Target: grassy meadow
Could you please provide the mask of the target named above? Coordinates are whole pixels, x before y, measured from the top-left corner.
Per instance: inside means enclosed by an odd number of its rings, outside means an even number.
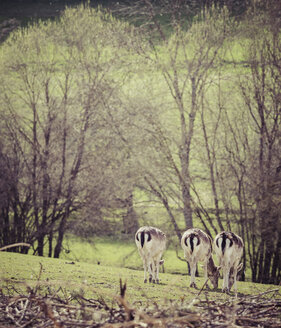
[[[25,255],[9,252],[0,252],[0,259],[1,265],[0,269],[1,289],[5,294],[12,293],[16,290],[22,294],[26,292],[28,286],[33,287],[37,285],[40,292],[44,293],[52,291],[64,295],[83,295],[88,298],[101,298],[112,302],[119,293],[119,285],[120,279],[127,284],[127,297],[129,302],[133,304],[148,304],[149,302],[164,303],[172,301],[189,302],[198,295],[199,291],[189,287],[190,278],[187,274],[187,264],[176,256],[183,258],[183,252],[180,246],[176,252],[176,242],[169,243],[163,257],[165,261],[164,266],[160,272],[160,285],[144,284],[142,263],[133,238],[125,240],[120,237],[97,237],[85,239],[72,235],[68,235],[64,242],[64,249],[60,259],[34,256],[30,254]],[[276,286],[256,284],[247,281],[238,283],[238,291],[241,296],[261,293],[271,289],[276,289]],[[212,299],[233,297],[234,293],[227,295],[221,293],[222,278],[220,280],[218,290],[211,290],[205,294],[206,290],[201,293],[202,297],[208,296]],[[196,281],[199,289],[203,286],[203,273],[202,268],[199,264],[199,276]],[[246,272],[247,280],[250,280],[250,272]]]
[[[234,292],[229,295],[221,293],[221,289],[199,292],[201,291],[189,288],[189,277],[181,274],[164,273],[160,273],[160,285],[143,283],[143,271],[125,268],[120,266],[106,265],[106,261],[100,265],[91,263],[70,261],[66,259],[41,258],[36,256],[28,255],[24,255],[8,252],[1,252],[0,255],[1,266],[0,270],[1,290],[6,295],[18,293],[22,295],[26,294],[30,288],[34,288],[41,294],[54,293],[62,297],[71,297],[75,298],[75,295],[82,295],[87,298],[96,299],[103,299],[107,302],[114,302],[115,298],[119,293],[119,287],[120,279],[127,284],[127,291],[126,295],[128,300],[131,304],[138,304],[147,305],[152,302],[162,304],[173,301],[190,303],[199,293],[203,298],[207,296],[211,299],[227,299],[234,296]],[[238,282],[238,291],[240,296],[258,294],[272,289],[276,289],[276,286],[264,285],[247,282]],[[200,290],[203,284],[203,277],[198,277],[197,284]],[[221,287],[221,279],[218,287]],[[106,252],[104,257],[107,258]]]
[[[92,242],[81,239],[73,236],[68,236],[65,242],[66,250],[63,252],[61,257],[66,260],[83,262],[105,266],[117,267],[121,267],[134,270],[142,270],[142,262],[133,239],[125,241],[113,239],[108,237],[104,238],[96,238],[92,240]],[[172,274],[175,273],[182,274],[186,274],[187,266],[185,262],[178,259],[176,253],[175,249],[172,245],[166,251],[164,255],[165,262],[164,267],[164,272]],[[179,256],[183,257],[183,252],[179,248],[178,252]]]

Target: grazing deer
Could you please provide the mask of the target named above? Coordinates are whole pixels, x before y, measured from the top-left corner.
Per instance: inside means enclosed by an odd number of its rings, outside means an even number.
[[[222,267],[223,273],[223,281],[222,292],[229,292],[233,284],[235,292],[237,291],[237,283],[236,285],[237,277],[237,273],[241,270],[243,265],[239,263],[243,253],[244,244],[242,238],[232,232],[227,232],[223,231],[216,236],[214,242],[214,249],[219,261],[220,266]]]
[[[231,267],[229,275],[229,291],[230,291],[234,283],[234,271],[233,267]],[[243,263],[240,263],[237,268],[236,282],[237,281],[239,281],[241,277],[241,275],[243,271],[242,268],[243,270]]]
[[[147,283],[147,272],[149,272],[149,282],[159,283],[159,266],[165,261],[161,259],[162,255],[166,247],[166,235],[160,230],[154,227],[144,226],[137,231],[135,235],[135,241],[140,255],[143,261],[144,273],[144,282]]]
[[[196,228],[191,228],[184,232],[181,241],[181,245],[184,251],[184,255],[190,266],[191,275],[190,286],[191,287],[197,288],[195,282],[195,277],[197,262],[202,261],[204,262],[204,275],[206,285],[209,278],[214,288],[218,288],[219,269],[221,268],[215,266],[212,256],[212,240],[210,236],[201,230]]]

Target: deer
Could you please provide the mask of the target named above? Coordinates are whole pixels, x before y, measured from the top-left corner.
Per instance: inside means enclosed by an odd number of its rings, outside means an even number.
[[[234,271],[233,266],[230,270],[229,277],[229,291],[231,291],[231,289],[234,284]],[[236,281],[239,281],[243,272],[243,263],[240,263],[237,268]]]
[[[242,256],[244,247],[244,243],[241,237],[232,232],[221,231],[215,238],[214,243],[214,250],[216,254],[223,272],[223,279],[222,292],[226,292],[229,293],[233,284],[235,292],[237,292],[237,273],[242,270],[243,264],[241,263],[239,264]]]
[[[209,288],[207,281],[210,280],[215,290],[218,286],[219,273],[220,267],[216,266],[213,260],[212,255],[212,240],[210,236],[201,230],[197,228],[192,228],[185,231],[181,239],[181,245],[184,251],[184,256],[190,266],[190,272],[191,276],[190,281],[190,287],[197,288],[195,281],[196,267],[198,262],[202,261],[203,263],[205,283],[207,288]]]
[[[136,245],[143,262],[144,274],[144,283],[147,283],[147,273],[149,273],[149,282],[155,283],[159,284],[159,267],[165,262],[161,258],[166,247],[166,235],[159,229],[154,227],[148,226],[144,226],[139,228],[135,235],[135,239]]]

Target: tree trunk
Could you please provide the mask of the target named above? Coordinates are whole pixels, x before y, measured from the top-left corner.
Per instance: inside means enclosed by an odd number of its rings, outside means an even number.
[[[64,236],[65,231],[66,219],[66,215],[62,217],[59,227],[58,234],[57,242],[54,251],[54,258],[59,258],[62,248],[62,244]]]
[[[281,240],[281,231],[280,229],[278,236],[278,238],[276,248],[273,256],[272,273],[271,275],[272,279],[271,283],[277,284],[280,283],[280,280],[278,280],[278,275],[277,277],[278,271],[278,269],[280,265],[281,259],[280,260]]]
[[[148,178],[144,178],[150,187],[152,191],[162,202],[164,206],[167,211],[172,223],[176,234],[179,240],[180,243],[181,241],[181,232],[175,218],[169,205],[168,201],[164,195],[159,191],[157,189]]]
[[[44,236],[41,232],[40,230],[39,232],[39,237],[37,238],[38,248],[37,246],[37,251],[39,256],[43,256],[44,252]]]
[[[187,229],[193,227],[192,210],[191,204],[190,185],[190,171],[189,173],[190,158],[191,142],[193,137],[194,129],[195,118],[197,110],[197,102],[196,104],[197,96],[197,90],[196,81],[194,77],[190,77],[192,93],[191,98],[191,109],[189,113],[189,117],[188,130],[186,125],[184,113],[184,108],[180,108],[181,112],[182,151],[180,156],[182,169],[182,190],[183,204],[184,208],[183,211],[186,227]]]
[[[134,234],[137,230],[139,226],[137,215],[134,209],[133,199],[133,195],[131,192],[131,194],[125,201],[126,210],[126,214],[123,215],[123,225],[124,233],[127,234]]]
[[[219,202],[216,184],[214,169],[214,158],[212,158],[212,154],[209,143],[209,140],[206,127],[204,116],[203,99],[202,100],[202,104],[201,119],[203,130],[205,145],[207,156],[207,165],[209,169],[210,173],[210,178],[211,182],[212,192],[215,208],[215,211],[217,222],[221,231],[225,230],[222,224],[222,222],[220,216]]]
[[[259,253],[258,258],[259,256],[258,263],[258,273],[257,282],[261,283],[263,279],[263,270],[264,254],[264,241],[262,238],[260,246]]]
[[[48,257],[52,257],[53,249],[53,234],[52,229],[49,235],[48,240],[49,245],[47,246],[49,246],[48,249]]]
[[[9,228],[9,223],[10,225],[9,218],[9,210],[3,209],[2,210],[2,219],[4,223],[2,237],[3,246],[9,245],[10,243],[11,238]]]
[[[188,186],[183,186],[182,196],[183,198],[183,212],[185,221],[186,229],[194,227],[193,226],[192,212],[193,213],[191,206],[191,199],[190,190],[190,186],[188,183]]]

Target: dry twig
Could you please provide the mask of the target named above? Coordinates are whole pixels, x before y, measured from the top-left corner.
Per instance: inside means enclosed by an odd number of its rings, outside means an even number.
[[[156,304],[148,308],[138,308],[127,301],[126,296],[127,284],[120,281],[120,295],[116,297],[117,302],[116,306],[109,306],[101,296],[96,299],[88,299],[83,296],[68,297],[60,298],[58,292],[49,290],[49,294],[41,295],[39,286],[41,274],[39,273],[36,287],[27,289],[27,295],[7,296],[0,289],[0,325],[22,327],[33,327],[44,328],[49,327],[62,328],[72,328],[76,327],[95,328],[103,327],[108,328],[130,327],[134,328],[147,327],[191,327],[195,328],[237,327],[267,327],[274,328],[281,327],[281,297],[279,289],[275,289],[253,296],[233,297],[222,295],[221,300],[210,300],[207,291],[204,299],[200,298],[202,290],[196,295],[196,302],[188,303],[176,302],[161,306]],[[14,294],[18,291],[13,289]]]

